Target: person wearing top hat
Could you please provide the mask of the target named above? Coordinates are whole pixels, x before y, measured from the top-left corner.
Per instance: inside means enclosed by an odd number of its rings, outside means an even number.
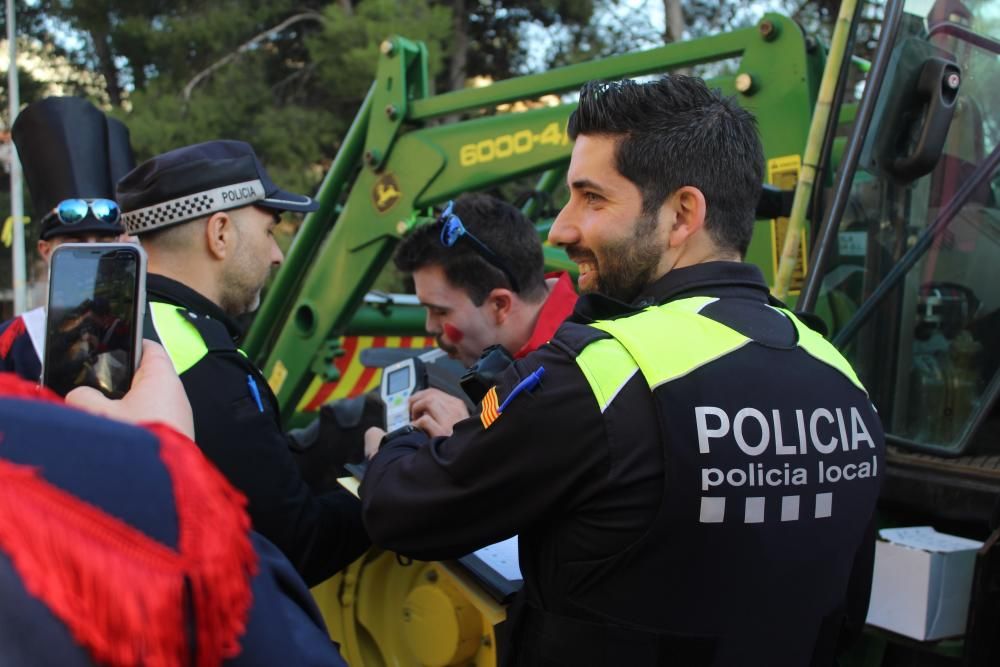
[[[124,231],[118,207],[113,198],[116,181],[135,165],[126,127],[120,121],[108,117],[86,99],[73,97],[49,97],[29,105],[17,116],[12,132],[40,228],[37,249],[46,266],[55,247],[63,243],[116,241]],[[44,307],[38,307],[0,324],[0,371],[14,372],[26,380],[40,381],[46,315]]]
[[[138,237],[148,256],[146,337],[162,343],[171,358],[193,406],[196,443],[232,483],[247,496],[253,527],[282,550],[310,586],[322,582],[361,555],[369,546],[357,499],[345,490],[315,493],[303,480],[289,447],[290,439],[281,430],[276,400],[260,371],[237,346],[243,331],[235,318],[256,309],[268,273],[284,259],[271,233],[282,211],[309,212],[319,207],[312,198],[283,191],[272,182],[249,143],[219,140],[179,148],[153,158],[134,169],[118,183],[117,194],[127,232]]]

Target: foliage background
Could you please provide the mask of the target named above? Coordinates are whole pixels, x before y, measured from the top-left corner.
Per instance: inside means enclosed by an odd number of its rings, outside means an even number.
[[[826,40],[839,6],[839,0],[530,0],[520,2],[471,0],[198,0],[16,0],[20,52],[31,56],[31,66],[19,68],[21,105],[51,94],[83,95],[128,124],[137,161],[178,146],[216,138],[242,139],[253,144],[275,180],[289,189],[312,192],[317,188],[372,80],[381,40],[396,33],[427,43],[435,92],[458,89],[479,76],[494,80],[749,25],[768,11],[781,11],[799,20],[807,31]],[[860,39],[862,50],[874,41],[881,1],[869,2],[870,28]],[[9,284],[8,253],[0,252],[0,286]],[[0,187],[0,208],[10,210],[7,178]],[[6,72],[0,90],[6,109]]]

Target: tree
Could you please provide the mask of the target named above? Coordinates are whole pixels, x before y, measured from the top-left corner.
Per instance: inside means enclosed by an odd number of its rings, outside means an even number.
[[[526,0],[516,3],[504,0],[218,0],[212,3],[190,0],[22,0],[18,24],[25,34],[53,45],[54,53],[103,76],[104,92],[94,100],[106,104],[130,126],[136,151],[140,159],[184,143],[220,137],[243,138],[253,143],[269,167],[291,184],[315,187],[371,82],[378,59],[378,43],[396,33],[428,44],[431,74],[438,92],[462,87],[472,75],[501,79],[531,71],[661,44],[664,33],[650,24],[649,11],[658,4],[668,13],[683,7],[683,28],[692,36],[745,25],[757,19],[765,7],[793,9],[807,19],[831,22],[837,0],[776,0],[748,5],[734,0],[645,0]],[[676,17],[665,28],[675,38],[682,25]]]
[[[524,71],[525,62],[531,46],[523,41],[523,26],[532,23],[546,29],[565,27],[577,29],[590,24],[595,6],[592,0],[531,0],[514,3],[505,1],[491,2],[484,0],[449,0],[453,13],[453,42],[450,57],[450,67],[445,89],[462,88],[469,77],[482,76],[494,80],[505,79]]]
[[[686,26],[681,0],[663,0],[665,20],[665,25],[664,42],[668,43],[679,41],[683,38]]]

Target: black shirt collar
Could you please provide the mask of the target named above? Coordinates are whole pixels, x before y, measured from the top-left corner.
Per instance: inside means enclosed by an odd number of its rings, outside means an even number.
[[[713,261],[682,268],[671,270],[646,287],[631,305],[600,294],[586,295],[580,298],[571,319],[578,322],[590,322],[601,319],[609,319],[633,313],[646,307],[677,299],[698,296],[709,296],[719,298],[742,298],[765,303],[778,304],[770,297],[768,287],[759,268],[753,264],[731,261]]]
[[[198,292],[179,282],[158,274],[147,274],[147,292],[152,300],[162,300],[183,307],[200,316],[207,316],[222,323],[234,341],[238,341],[243,336],[243,329],[234,319],[230,317],[216,304]]]

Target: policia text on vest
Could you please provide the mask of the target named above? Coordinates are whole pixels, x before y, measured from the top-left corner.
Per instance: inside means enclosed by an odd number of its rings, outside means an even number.
[[[874,454],[876,446],[858,408],[852,406],[847,417],[841,408],[819,408],[809,412],[800,409],[789,415],[787,411],[772,409],[769,414],[751,407],[743,408],[732,417],[719,407],[701,406],[695,408],[700,454],[709,454],[713,441],[732,435],[739,450],[749,457],[756,457],[771,449],[779,456],[807,455],[809,448],[823,455],[839,450],[844,451],[871,450],[872,458],[856,463],[825,465],[821,458],[812,473],[820,483],[835,483],[878,476],[878,461]],[[780,487],[803,486],[809,483],[810,469],[796,465],[795,458],[777,468],[751,462],[744,468],[723,469],[708,466],[701,470],[702,492],[721,486],[740,487]],[[793,438],[785,439],[785,433],[794,434]]]
[[[699,523],[722,523],[727,513],[727,495],[737,493],[736,508],[731,500],[728,512],[742,513],[744,523],[764,523],[769,498],[761,495],[745,495],[756,489],[772,496],[777,491],[787,495],[770,499],[780,505],[780,521],[798,521],[808,510],[812,519],[832,517],[835,487],[825,486],[875,478],[879,469],[876,443],[858,405],[838,404],[798,409],[783,401],[781,407],[744,406],[729,409],[715,405],[696,405],[693,411],[699,452],[705,464],[700,466],[701,492],[700,506]],[[672,302],[623,320],[600,322],[594,326],[614,335],[633,356],[653,388],[683,377],[690,369],[678,364],[688,363],[694,368],[741,349],[752,340],[725,325],[703,316],[699,312],[717,300],[697,296]],[[699,343],[671,364],[645,355],[637,341],[647,340],[665,316],[700,329]],[[846,361],[828,342],[784,309],[777,309],[795,325],[800,350],[838,371],[860,389],[864,389]],[[738,465],[719,466],[719,451],[713,456],[713,447],[729,448],[722,459]],[[839,455],[835,462],[827,456],[840,452],[854,454],[848,461]]]

